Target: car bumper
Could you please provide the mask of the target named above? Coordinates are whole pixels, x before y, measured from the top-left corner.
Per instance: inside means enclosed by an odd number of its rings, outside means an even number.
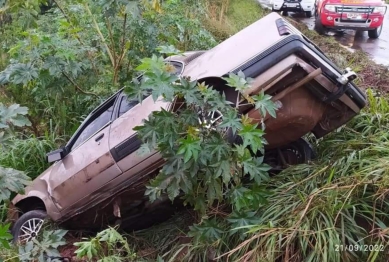
[[[381,16],[375,15],[371,15],[364,21],[352,21],[342,20],[340,14],[334,13],[322,13],[320,16],[321,21],[323,25],[324,26],[328,28],[344,29],[348,29],[359,30],[364,31],[373,30],[381,26],[383,22],[383,17]]]
[[[276,11],[282,11],[299,12],[312,11],[314,6],[314,2],[302,3],[286,3],[282,1],[275,1],[273,4],[273,10]]]

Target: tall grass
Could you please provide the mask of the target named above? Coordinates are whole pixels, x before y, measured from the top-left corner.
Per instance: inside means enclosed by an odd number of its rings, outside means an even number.
[[[26,136],[21,138],[19,137],[14,137],[10,142],[8,146],[2,148],[2,152],[0,155],[0,166],[6,167],[10,167],[25,172],[33,179],[42,173],[50,164],[46,162],[46,154],[54,149],[56,149],[61,145],[65,145],[65,141],[62,137],[58,137],[54,134],[50,134],[43,137],[38,138],[32,135]]]
[[[317,141],[319,157],[313,164],[295,166],[274,177],[265,185],[275,194],[268,199],[268,203],[258,208],[258,224],[246,228],[247,234],[244,240],[233,238],[227,232],[222,239],[212,246],[192,243],[175,243],[167,250],[160,249],[166,261],[204,261],[211,248],[214,255],[221,261],[325,261],[333,262],[342,261],[387,261],[389,246],[389,106],[389,97],[378,97],[369,89],[368,96],[370,107],[364,110],[346,126]],[[158,250],[163,240],[155,237],[150,238],[154,248]],[[169,234],[164,234],[165,244]],[[159,230],[154,228],[148,235]]]

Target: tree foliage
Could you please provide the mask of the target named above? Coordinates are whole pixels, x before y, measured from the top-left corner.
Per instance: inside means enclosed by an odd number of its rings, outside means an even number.
[[[4,146],[10,134],[12,127],[22,127],[30,124],[28,120],[25,116],[27,113],[27,108],[14,104],[8,107],[7,107],[0,103],[0,154],[4,150]],[[12,192],[21,192],[24,190],[24,186],[28,184],[30,180],[23,172],[10,168],[5,168],[0,166],[0,204],[5,201],[8,201],[10,197]],[[12,237],[8,231],[10,224],[2,225],[0,223],[0,248],[10,248],[8,241],[12,239]]]
[[[4,145],[9,137],[11,132],[12,127],[22,127],[31,124],[25,116],[27,113],[27,107],[21,107],[17,104],[14,104],[8,107],[7,107],[0,103],[0,152],[4,150]],[[29,178],[22,172],[9,168],[4,168],[0,166],[0,202],[10,199],[11,192],[22,192],[25,185],[29,183]]]

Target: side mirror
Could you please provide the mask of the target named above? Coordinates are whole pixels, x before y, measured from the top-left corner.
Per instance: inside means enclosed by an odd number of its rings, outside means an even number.
[[[57,161],[63,159],[63,158],[66,154],[66,149],[64,148],[60,148],[60,149],[50,152],[46,155],[47,159],[47,160],[49,163]]]

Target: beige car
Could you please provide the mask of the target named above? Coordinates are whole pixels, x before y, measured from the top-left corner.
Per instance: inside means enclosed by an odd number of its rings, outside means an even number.
[[[49,218],[63,227],[73,229],[95,229],[114,224],[119,220],[128,227],[135,228],[144,227],[166,218],[175,209],[169,202],[162,199],[151,204],[144,195],[145,185],[149,179],[155,176],[164,163],[158,151],[141,156],[137,151],[141,144],[133,128],[142,124],[152,111],[164,109],[171,110],[171,104],[161,101],[154,102],[150,96],[141,104],[129,98],[120,90],[92,112],[86,119],[64,147],[48,154],[48,161],[55,163],[32,182],[25,190],[25,194],[16,196],[12,201],[17,210],[14,214],[13,234],[16,240],[25,241],[34,238],[39,231],[45,218]],[[265,159],[275,169],[281,169],[290,164],[296,164],[308,161],[312,156],[312,151],[307,143],[301,137],[311,132],[317,137],[321,137],[344,124],[357,114],[366,104],[365,96],[352,82],[357,76],[349,69],[341,71],[312,43],[295,28],[275,13],[271,13],[210,50],[206,51],[187,52],[183,55],[170,57],[166,61],[174,65],[179,75],[207,83],[222,92],[226,92],[227,100],[236,101],[236,92],[231,90],[221,78],[233,72],[243,71],[246,76],[256,79],[247,94],[256,94],[263,90],[282,106],[277,113],[277,118],[265,118],[266,130],[266,138],[269,143]],[[241,108],[241,113],[245,113],[260,122],[261,117],[252,106]]]

